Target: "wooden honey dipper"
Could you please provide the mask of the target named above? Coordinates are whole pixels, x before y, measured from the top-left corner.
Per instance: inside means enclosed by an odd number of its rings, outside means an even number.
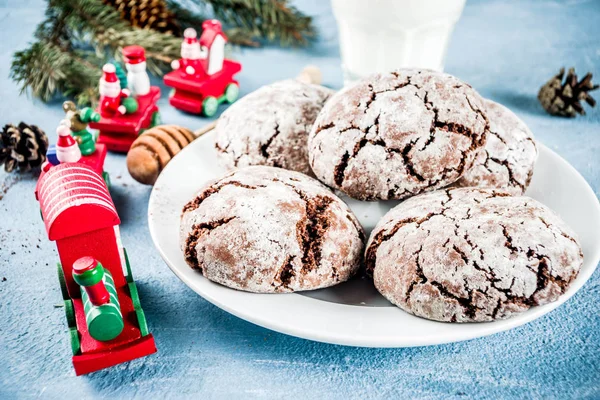
[[[131,176],[137,181],[143,184],[153,185],[161,172],[171,159],[185,147],[198,137],[214,129],[218,121],[214,121],[193,132],[186,128],[175,125],[160,125],[147,130],[134,141],[127,155],[127,167]],[[321,84],[321,73],[317,66],[306,66],[295,79],[305,83],[316,84]]]

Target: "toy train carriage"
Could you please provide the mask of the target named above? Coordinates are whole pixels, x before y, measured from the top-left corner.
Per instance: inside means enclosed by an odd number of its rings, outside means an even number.
[[[36,191],[49,239],[56,242],[60,258],[58,271],[73,351],[73,363],[77,375],[85,374],[156,352],[155,341],[149,332],[125,251],[121,244],[118,226],[120,221],[106,185],[100,176],[89,166],[79,163],[63,163],[48,170],[39,180]]]
[[[78,162],[87,165],[103,178],[103,179],[110,190],[110,175],[103,169],[107,153],[107,147],[103,144],[95,144],[95,149],[90,155],[83,155]],[[48,149],[47,156],[50,165],[49,168],[53,168],[53,166],[61,164],[59,163],[56,153],[56,145],[50,145]],[[47,171],[42,171],[43,176]]]
[[[170,104],[174,107],[190,113],[198,114],[202,114],[208,117],[212,117],[216,114],[219,104],[224,102],[232,103],[238,98],[239,92],[239,83],[233,79],[234,75],[241,71],[241,64],[237,62],[227,59],[223,61],[223,65],[221,70],[209,76],[205,74],[189,75],[181,70],[176,70],[169,73],[164,76],[164,84],[174,88],[170,95],[169,100]]]
[[[121,152],[126,153],[133,142],[144,130],[160,124],[161,120],[159,110],[156,104],[160,97],[160,87],[152,86],[148,94],[136,97],[138,106],[136,111],[130,114],[107,116],[103,115],[98,122],[90,122],[89,127],[99,130],[99,134],[98,143],[104,143],[110,151]],[[97,111],[101,113],[100,106]]]

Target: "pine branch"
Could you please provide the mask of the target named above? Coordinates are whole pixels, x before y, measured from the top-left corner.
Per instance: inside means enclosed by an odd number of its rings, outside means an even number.
[[[316,34],[310,17],[304,15],[294,7],[289,5],[287,0],[195,0],[197,3],[201,1],[211,6],[217,19],[221,19],[225,24],[236,26],[248,34],[269,41],[279,38],[280,45],[285,46],[306,45]]]
[[[46,41],[42,41],[33,44],[29,49],[15,53],[11,69],[11,78],[21,85],[21,94],[30,88],[33,96],[37,97],[45,101],[50,101],[58,93],[77,95],[96,88],[101,73],[95,64],[87,60],[84,53],[66,51],[54,44]],[[78,101],[85,102],[89,99],[76,96]]]
[[[151,73],[159,75],[168,68],[170,61],[179,57],[181,38],[153,30],[132,27],[127,21],[122,20],[120,12],[99,0],[48,0],[48,6],[45,12],[45,20],[39,24],[34,35],[36,40],[28,49],[14,53],[11,68],[11,78],[19,84],[22,92],[29,90],[33,96],[48,101],[58,94],[74,96],[80,104],[94,103],[98,99],[97,86],[103,64],[113,60],[122,61],[121,49],[128,45],[137,44],[145,47],[148,68]],[[203,13],[214,15],[223,21],[231,44],[247,46],[258,46],[261,40],[274,41],[277,37],[282,45],[305,45],[315,34],[311,19],[289,5],[287,0],[186,0],[195,6],[187,8],[172,0],[166,0],[169,11],[175,15],[176,23],[183,27],[192,26],[199,30],[204,20]]]

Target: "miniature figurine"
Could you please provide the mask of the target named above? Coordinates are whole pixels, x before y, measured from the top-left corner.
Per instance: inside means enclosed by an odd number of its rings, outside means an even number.
[[[42,173],[39,179],[53,167],[67,163],[79,163],[84,164],[93,169],[96,173],[102,177],[108,187],[110,188],[110,181],[109,174],[103,170],[103,167],[107,152],[106,145],[94,142],[94,151],[86,155],[81,149],[81,144],[78,145],[77,136],[74,137],[73,131],[72,119],[63,119],[60,123],[56,131],[58,135],[57,143],[49,146],[46,155],[46,161],[42,166]]]
[[[100,103],[97,110],[101,116],[101,120],[90,122],[90,127],[100,131],[98,142],[106,145],[109,150],[126,153],[133,142],[141,132],[156,125],[160,124],[160,114],[156,104],[160,96],[160,89],[155,86],[151,86],[146,70],[145,52],[142,46],[126,46],[122,52],[126,62],[128,89],[121,89],[121,83],[117,75],[115,66],[111,64],[105,64],[103,77],[100,81]]]
[[[112,64],[108,63],[103,66],[103,75],[99,82],[99,91],[100,95],[99,106],[99,112],[102,117],[110,117],[119,114],[123,115],[127,112],[125,106],[121,104],[123,98],[129,97],[130,93],[128,89],[121,89],[120,83],[116,74],[116,67]]]
[[[123,55],[126,63],[128,88],[134,97],[147,95],[150,91],[150,82],[148,74],[146,70],[146,61],[144,48],[140,46],[129,46],[123,49]]]
[[[199,42],[196,38],[196,31],[190,27],[184,31],[184,39],[181,49],[181,59],[173,61],[171,66],[175,70],[164,76],[164,83],[174,89],[169,99],[170,104],[174,107],[184,111],[211,117],[216,114],[219,104],[224,102],[233,103],[239,95],[239,83],[232,78],[241,70],[241,64],[224,58],[224,48],[227,38],[222,29],[221,23],[215,19],[205,21],[202,25],[203,30]]]
[[[90,122],[98,122],[100,119],[100,114],[94,111],[92,108],[86,107],[78,111],[75,104],[71,101],[65,101],[63,104],[63,109],[66,114],[66,119],[70,121],[70,127],[72,134],[77,141],[82,154],[85,156],[92,154],[96,148],[96,136],[91,133],[87,128]]]
[[[60,163],[64,163],[68,162],[72,163],[77,162],[82,158],[82,154],[76,141],[71,135],[70,124],[69,120],[63,120],[56,130],[58,137],[56,145],[56,157]]]
[[[122,246],[118,227],[120,220],[106,185],[99,174],[91,167],[81,162],[62,162],[43,172],[38,181],[35,194],[40,204],[43,219],[49,239],[56,242],[59,256],[58,273],[73,354],[72,361],[77,375],[85,374],[157,352],[155,342],[149,331],[125,250]],[[68,127],[63,124],[60,128],[62,139]]]

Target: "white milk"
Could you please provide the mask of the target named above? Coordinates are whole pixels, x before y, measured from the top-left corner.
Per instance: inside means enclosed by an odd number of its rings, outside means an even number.
[[[376,72],[386,72],[397,68],[412,67],[443,70],[446,51],[452,31],[462,12],[466,0],[332,0],[332,7],[338,24],[344,81],[346,85],[358,79]]]

